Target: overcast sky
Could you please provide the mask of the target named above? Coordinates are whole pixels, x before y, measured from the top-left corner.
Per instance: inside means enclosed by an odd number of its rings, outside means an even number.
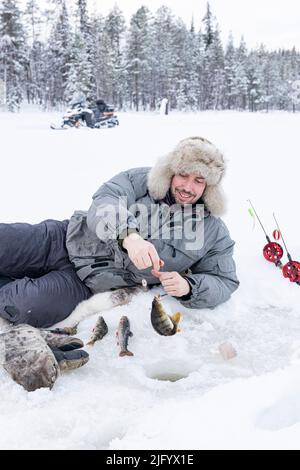
[[[300,0],[210,0],[211,7],[218,20],[222,35],[222,39],[226,43],[230,31],[232,31],[236,46],[243,34],[249,48],[254,47],[263,42],[268,49],[287,48],[295,47],[300,51]],[[161,5],[169,6],[176,16],[180,16],[189,26],[193,15],[197,30],[200,26],[201,20],[205,13],[207,0],[88,0],[88,5],[104,15],[117,3],[128,21],[140,6],[145,5],[154,13]],[[45,6],[46,0],[37,0],[41,7]],[[75,0],[66,0],[67,4],[74,4]],[[24,5],[27,0],[19,0],[20,4]]]
[[[226,41],[230,30],[232,32],[237,44],[243,34],[249,47],[254,47],[262,42],[269,48],[277,48],[281,47],[290,48],[294,46],[300,50],[300,4],[299,0],[210,0],[211,7],[213,12],[216,16],[222,32],[222,37]],[[185,22],[189,25],[193,14],[195,20],[195,24],[198,28],[206,10],[206,0],[117,0],[89,0],[91,5],[95,5],[96,9],[106,15],[116,2],[125,15],[127,19],[142,5],[147,5],[150,10],[154,13],[163,4],[169,6],[176,15],[182,17]]]

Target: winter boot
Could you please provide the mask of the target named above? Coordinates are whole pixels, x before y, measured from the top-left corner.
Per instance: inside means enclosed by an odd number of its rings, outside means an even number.
[[[82,350],[75,350],[63,351],[60,349],[55,348],[51,348],[57,362],[61,371],[73,370],[82,366],[87,363],[89,359],[89,355],[86,351]]]

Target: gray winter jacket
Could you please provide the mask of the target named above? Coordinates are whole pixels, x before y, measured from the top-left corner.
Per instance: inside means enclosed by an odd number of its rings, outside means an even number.
[[[235,264],[232,257],[234,243],[231,239],[227,228],[221,219],[213,216],[205,209],[201,216],[193,207],[183,219],[183,206],[177,205],[173,206],[163,201],[157,201],[149,193],[147,179],[150,168],[137,168],[122,172],[100,187],[93,197],[93,202],[88,212],[76,211],[71,218],[68,226],[66,243],[70,259],[80,278],[94,293],[102,292],[115,288],[140,285],[145,278],[149,286],[159,284],[159,280],[151,275],[151,268],[139,271],[131,261],[119,241],[132,231],[137,231],[155,246],[160,257],[164,262],[163,271],[176,271],[185,276],[191,287],[191,294],[177,299],[185,306],[191,308],[212,308],[227,300],[238,287]]]

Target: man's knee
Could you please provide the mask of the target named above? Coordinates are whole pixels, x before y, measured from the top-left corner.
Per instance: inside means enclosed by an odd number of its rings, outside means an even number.
[[[25,278],[24,279],[16,281],[1,289],[0,294],[0,314],[1,316],[15,325],[25,323],[35,327],[39,327],[44,326],[50,315],[53,316],[53,295],[47,295],[37,287],[35,279]]]
[[[83,289],[81,292],[73,283],[68,277],[69,285],[65,283],[67,273],[56,273],[52,272],[51,277],[35,279],[26,278],[11,283],[0,290],[0,316],[12,323],[16,325],[23,323],[39,328],[44,327],[48,327],[66,318],[74,309],[79,302],[87,297],[87,292]]]

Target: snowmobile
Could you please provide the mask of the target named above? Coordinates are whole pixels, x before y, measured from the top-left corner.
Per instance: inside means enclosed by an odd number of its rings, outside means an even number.
[[[73,102],[67,110],[63,117],[61,124],[59,126],[53,123],[49,124],[52,129],[63,129],[78,128],[82,126],[87,126],[87,118],[89,115],[92,116],[93,112],[91,109],[87,108],[84,101],[76,101],[78,102]]]
[[[97,109],[93,110],[87,107],[83,101],[79,101],[71,104],[71,106],[66,112],[60,125],[57,125],[53,123],[50,124],[51,129],[57,130],[60,129],[65,129],[85,127],[96,128],[100,129],[107,128],[111,128],[120,124],[117,117],[114,113],[114,108],[108,105],[105,111],[101,113],[97,112]]]

